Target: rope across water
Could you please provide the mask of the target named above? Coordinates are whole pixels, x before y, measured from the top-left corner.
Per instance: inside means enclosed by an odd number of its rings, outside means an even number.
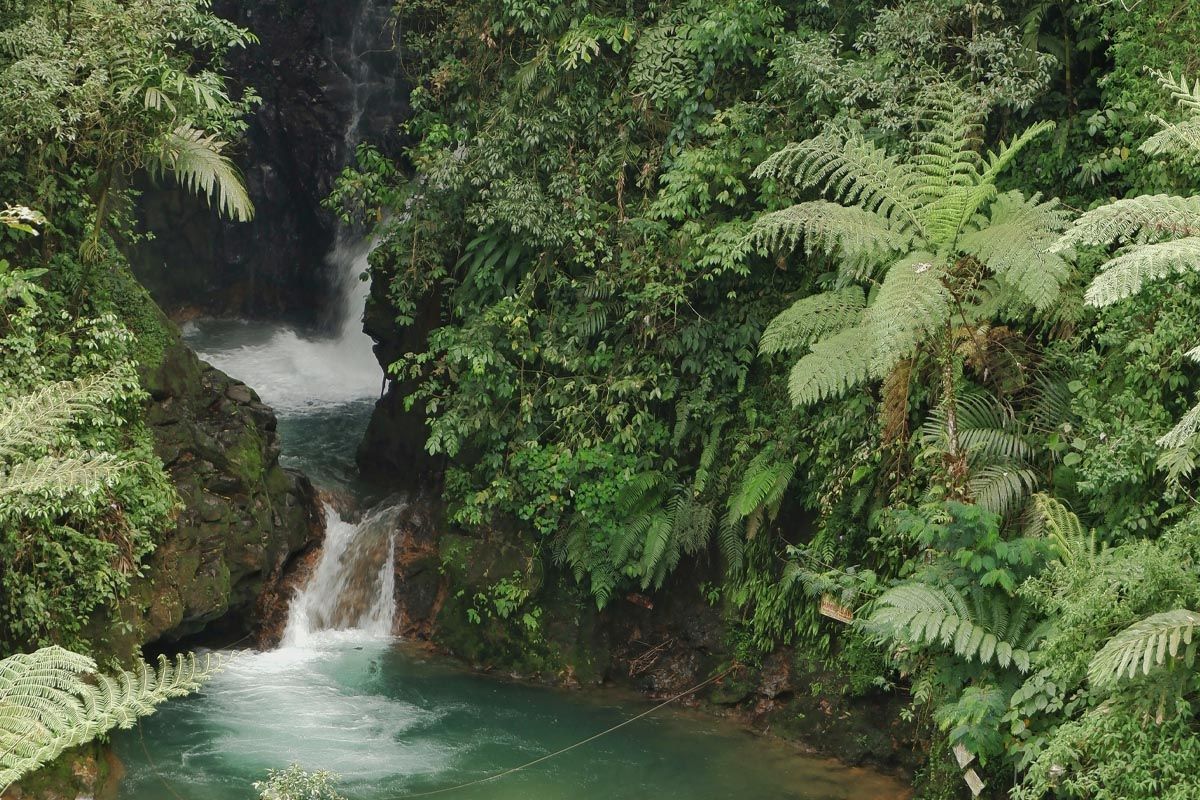
[[[407,800],[445,794],[498,780],[513,774],[530,768],[588,744],[642,719],[689,695],[693,694],[707,686],[722,679],[732,673],[739,665],[736,663],[725,670],[679,693],[636,715],[591,736],[522,764],[477,779],[454,785],[420,792],[402,794],[395,796],[394,800]],[[151,757],[142,736],[140,719],[138,725],[139,737],[142,741],[142,748],[150,768],[159,779],[170,794],[177,800],[184,800],[161,773]]]

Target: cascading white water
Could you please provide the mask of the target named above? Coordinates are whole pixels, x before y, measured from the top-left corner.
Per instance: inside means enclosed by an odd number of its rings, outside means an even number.
[[[324,544],[316,568],[306,584],[293,598],[282,643],[284,647],[304,646],[323,631],[352,631],[368,637],[386,637],[392,634],[395,607],[394,594],[394,565],[397,519],[404,506],[400,503],[375,508],[358,523],[345,521],[328,505],[325,509],[327,527]]]

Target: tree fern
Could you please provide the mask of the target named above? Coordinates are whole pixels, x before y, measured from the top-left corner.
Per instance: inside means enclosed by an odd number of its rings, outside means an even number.
[[[23,775],[50,762],[66,750],[89,741],[115,727],[129,728],[138,717],[149,714],[168,699],[195,692],[220,664],[209,656],[200,662],[192,655],[179,655],[173,663],[161,656],[157,670],[142,662],[134,670],[113,676],[98,674],[94,660],[56,646],[0,659],[0,793]]]
[[[1106,306],[1136,294],[1148,282],[1184,272],[1200,269],[1200,235],[1176,240],[1135,246],[1108,262],[1086,291],[1085,298],[1090,305]]]
[[[153,153],[149,166],[152,174],[170,173],[187,189],[201,195],[211,204],[215,198],[215,207],[230,219],[247,222],[253,217],[254,209],[239,172],[231,160],[223,152],[227,144],[201,130],[185,124],[164,136],[157,151]]]
[[[820,251],[836,254],[856,271],[907,250],[913,241],[911,233],[896,228],[885,218],[867,209],[824,201],[811,201],[761,216],[755,221],[750,234],[750,241],[761,249],[791,250],[803,243],[809,253]]]
[[[848,287],[843,289],[809,296],[801,299],[775,317],[764,330],[759,343],[760,353],[770,354],[807,348],[815,341],[856,324],[861,320],[865,302],[863,289],[856,287]]]
[[[1027,198],[1014,191],[999,195],[991,206],[987,222],[964,234],[959,241],[961,249],[984,263],[998,279],[1010,285],[1036,310],[1044,310],[1057,301],[1061,285],[1065,283],[1070,273],[1070,265],[1062,255],[1049,249],[1056,241],[1055,232],[1066,226],[1067,214],[1056,201],[1040,202],[1038,197]]]
[[[1140,674],[1149,675],[1156,671],[1177,663],[1193,667],[1195,656],[1194,631],[1200,623],[1200,613],[1181,608],[1152,615],[1133,624],[1110,639],[1090,663],[1088,669],[1089,680],[1098,687],[1110,688],[1123,679],[1133,678]]]
[[[842,305],[843,289],[799,301],[777,317],[764,331],[760,352],[799,351],[789,379],[789,393],[794,404],[805,405],[839,395],[864,382],[885,379],[900,364],[930,351],[955,360],[954,330],[960,326],[978,327],[1013,304],[1043,312],[1054,304],[1070,270],[1066,257],[1050,250],[1067,218],[1057,204],[1011,192],[999,195],[994,182],[1030,141],[1053,127],[1050,123],[1037,124],[984,157],[980,154],[986,107],[953,85],[937,83],[921,94],[911,153],[905,158],[890,154],[855,131],[828,130],[805,142],[790,144],[764,161],[755,174],[761,179],[823,189],[828,200],[803,203],[760,218],[750,235],[753,243],[790,249],[802,242],[807,252],[819,250],[840,260],[839,282],[870,282],[872,291],[859,319],[856,306]],[[948,427],[954,427],[952,382],[942,381]],[[888,419],[904,419],[904,409],[891,407]],[[949,436],[950,452],[957,452],[956,438]],[[943,365],[946,376],[956,372],[949,362]],[[1003,296],[992,303],[991,289]],[[976,263],[986,268],[976,277]],[[908,393],[891,392],[892,400]]]

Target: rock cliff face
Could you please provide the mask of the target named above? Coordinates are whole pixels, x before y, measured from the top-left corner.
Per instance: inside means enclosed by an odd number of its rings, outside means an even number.
[[[337,3],[314,0],[216,0],[215,12],[253,31],[262,43],[235,54],[230,67],[239,84],[253,87],[264,99],[234,160],[243,168],[249,193],[256,206],[256,220],[246,224],[223,223],[199,200],[170,186],[145,186],[143,227],[157,236],[131,254],[137,276],[170,314],[185,308],[212,314],[288,320],[317,325],[327,314],[326,304],[336,296],[325,261],[337,235],[334,215],[320,206],[358,141],[371,142],[390,152],[397,147],[397,127],[407,114],[407,88],[399,78],[399,57],[388,22],[392,0],[351,0]]]
[[[275,415],[251,388],[198,360],[182,343],[167,349],[162,363],[143,378],[153,398],[146,417],[156,440],[156,449],[178,490],[183,507],[174,530],[169,532],[150,559],[147,580],[139,584],[137,596],[143,642],[181,638],[198,632],[220,619],[232,630],[250,631],[254,621],[252,612],[260,594],[279,578],[290,558],[322,533],[323,517],[312,486],[303,475],[280,467]]]

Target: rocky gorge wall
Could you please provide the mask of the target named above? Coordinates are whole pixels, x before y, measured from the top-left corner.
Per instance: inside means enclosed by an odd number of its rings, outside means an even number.
[[[151,643],[170,650],[170,643],[219,626],[242,635],[254,629],[254,610],[261,595],[278,581],[295,555],[320,539],[325,519],[313,486],[304,475],[279,465],[280,446],[275,415],[251,388],[203,362],[182,341],[177,328],[130,277],[124,289],[126,321],[146,346],[139,374],[150,397],[143,417],[154,438],[155,449],[179,495],[180,506],[173,528],[163,532],[141,576],[134,579],[124,603],[93,621],[94,637],[104,651],[123,657]]]
[[[167,312],[286,320],[316,326],[328,318],[336,279],[324,262],[335,241],[338,221],[322,204],[358,142],[368,141],[390,153],[398,148],[398,123],[406,117],[408,91],[400,77],[400,63],[389,22],[392,0],[350,0],[349,4],[309,0],[215,0],[215,13],[251,30],[261,42],[234,54],[229,65],[237,85],[253,87],[263,100],[233,158],[242,170],[257,214],[251,223],[224,223],[199,199],[170,185],[142,184],[142,228],[155,236],[130,254],[137,276]]]

